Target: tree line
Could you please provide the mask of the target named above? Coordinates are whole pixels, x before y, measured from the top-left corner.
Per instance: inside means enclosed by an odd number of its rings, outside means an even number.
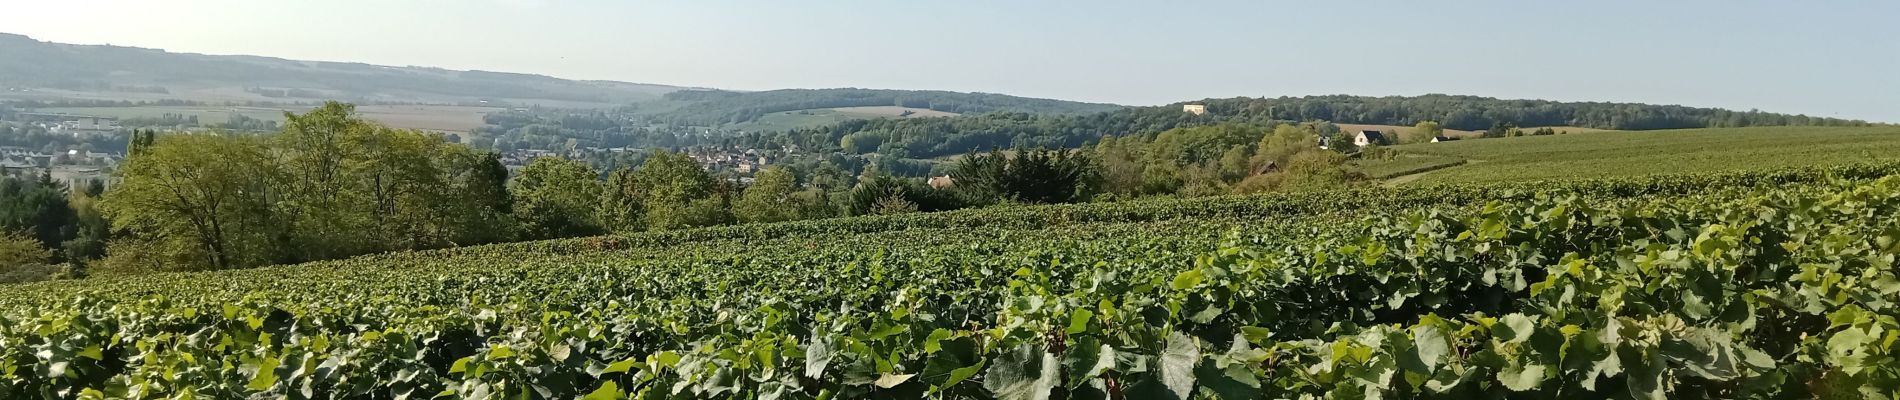
[[[1199,115],[1183,112],[1180,104],[1152,107],[1133,107],[1087,115],[1054,115],[1019,113],[989,113],[946,118],[855,120],[819,127],[767,132],[749,132],[730,139],[736,146],[754,148],[797,147],[810,150],[886,154],[913,157],[933,157],[993,147],[1074,147],[1110,136],[1151,137],[1168,129],[1233,123],[1263,125],[1303,121],[1410,126],[1429,121],[1448,129],[1483,131],[1501,126],[1518,127],[1568,126],[1624,130],[1764,126],[1867,126],[1865,121],[1760,112],[1643,104],[1507,100],[1470,96],[1430,95],[1410,97],[1321,96],[1268,98],[1211,99],[1195,103],[1206,105],[1206,113]]]
[[[271,134],[224,133],[159,135],[149,131],[133,132],[126,145],[130,154],[111,189],[92,185],[76,194],[49,179],[0,181],[0,225],[14,236],[0,236],[0,256],[8,271],[39,271],[42,277],[239,268],[337,258],[377,252],[747,223],[948,210],[1002,204],[1041,204],[1335,187],[1352,183],[1341,154],[1315,146],[1325,124],[1223,125],[1169,130],[1150,139],[1123,138],[1080,149],[1029,148],[969,153],[945,166],[937,184],[885,173],[878,163],[844,167],[825,157],[774,165],[755,174],[749,182],[712,175],[688,154],[651,148],[638,161],[599,171],[582,160],[540,157],[512,176],[495,154],[447,142],[442,135],[390,128],[360,119],[349,104],[331,103],[302,115],[288,115],[281,131]],[[57,263],[67,266],[55,272],[44,268]]]
[[[676,125],[709,126],[749,122],[771,113],[813,109],[873,106],[898,106],[956,113],[1017,112],[1057,114],[1081,114],[1111,111],[1122,107],[1117,105],[1022,97],[987,93],[966,93],[945,91],[840,88],[836,89],[789,89],[758,92],[739,92],[716,90],[682,90],[663,95],[666,100],[690,103],[676,110],[656,115],[654,121]]]

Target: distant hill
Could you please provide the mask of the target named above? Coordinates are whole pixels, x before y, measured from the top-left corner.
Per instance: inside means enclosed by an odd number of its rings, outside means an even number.
[[[683,90],[666,94],[664,101],[656,103],[658,119],[672,124],[706,126],[753,122],[768,114],[791,111],[856,107],[902,107],[960,114],[970,113],[1015,112],[1038,114],[1090,114],[1123,109],[1119,105],[1021,97],[987,93],[969,93],[945,91],[837,88],[833,89],[791,89],[751,92],[715,90]]]
[[[1762,126],[1864,126],[1870,123],[1862,121],[1754,111],[1742,111],[1674,105],[1597,102],[1566,102],[1542,100],[1503,99],[1475,96],[1430,94],[1421,96],[1388,96],[1382,97],[1339,95],[1297,97],[1208,99],[1189,103],[1205,105],[1209,117],[1222,119],[1311,121],[1320,120],[1338,123],[1411,126],[1421,121],[1438,121],[1447,129],[1483,131],[1500,121],[1521,127],[1556,126],[1620,130],[1638,130]],[[1140,111],[1152,114],[1181,114],[1178,104]]]
[[[538,75],[480,71],[461,71],[421,67],[398,67],[353,63],[303,61],[254,56],[175,53],[152,49],[98,45],[77,45],[42,42],[25,36],[0,33],[0,88],[37,89],[40,97],[180,99],[206,101],[256,100],[285,102],[322,100],[454,103],[465,103],[489,100],[525,103],[556,102],[567,106],[575,103],[622,104],[655,99],[682,87],[611,81],[577,81]],[[21,90],[0,91],[1,96],[33,98]]]
[[[1338,124],[1409,126],[1424,120],[1439,121],[1448,129],[1480,132],[1496,123],[1509,123],[1520,127],[1559,126],[1577,128],[1633,130],[1763,126],[1872,126],[1869,122],[1751,111],[1746,112],[1670,105],[1513,100],[1471,96],[1438,95],[1377,97],[1339,96],[1210,99],[1150,107],[1126,107],[1107,112],[1083,114],[976,113],[947,118],[891,119],[846,121],[826,126],[750,134],[740,139],[743,146],[768,147],[775,143],[794,144],[806,149],[834,149],[850,153],[896,152],[914,157],[933,157],[999,147],[1037,147],[1070,148],[1096,142],[1102,137],[1154,135],[1170,129],[1226,123],[1264,125],[1280,122],[1326,121]],[[1205,114],[1185,113],[1181,104],[1204,104]]]

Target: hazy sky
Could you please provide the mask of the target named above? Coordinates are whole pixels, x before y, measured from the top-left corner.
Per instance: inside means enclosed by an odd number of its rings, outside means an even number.
[[[0,0],[0,30],[49,41],[151,47],[176,51],[536,73],[568,78],[603,79],[736,89],[855,87],[976,91],[1141,105],[1214,97],[1337,94],[1378,95],[1444,93],[1520,98],[1649,102],[1761,110],[1900,122],[1900,0],[1839,1],[1245,1],[889,1],[375,0]]]

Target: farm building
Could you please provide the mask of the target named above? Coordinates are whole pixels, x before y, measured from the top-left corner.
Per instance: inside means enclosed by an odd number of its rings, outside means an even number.
[[[1434,143],[1440,142],[1455,141],[1460,139],[1456,137],[1446,136],[1436,136],[1430,141]]]
[[[1384,134],[1378,131],[1373,131],[1367,130],[1356,133],[1353,141],[1356,146],[1380,145],[1385,144],[1387,140]]]

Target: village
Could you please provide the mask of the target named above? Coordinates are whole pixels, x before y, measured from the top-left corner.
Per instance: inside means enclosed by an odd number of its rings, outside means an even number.
[[[71,187],[79,187],[96,180],[110,185],[112,171],[124,161],[123,146],[124,137],[118,120],[110,118],[86,117],[66,119],[49,119],[47,115],[25,115],[34,121],[0,121],[0,175],[25,179],[40,179],[42,175]]]

